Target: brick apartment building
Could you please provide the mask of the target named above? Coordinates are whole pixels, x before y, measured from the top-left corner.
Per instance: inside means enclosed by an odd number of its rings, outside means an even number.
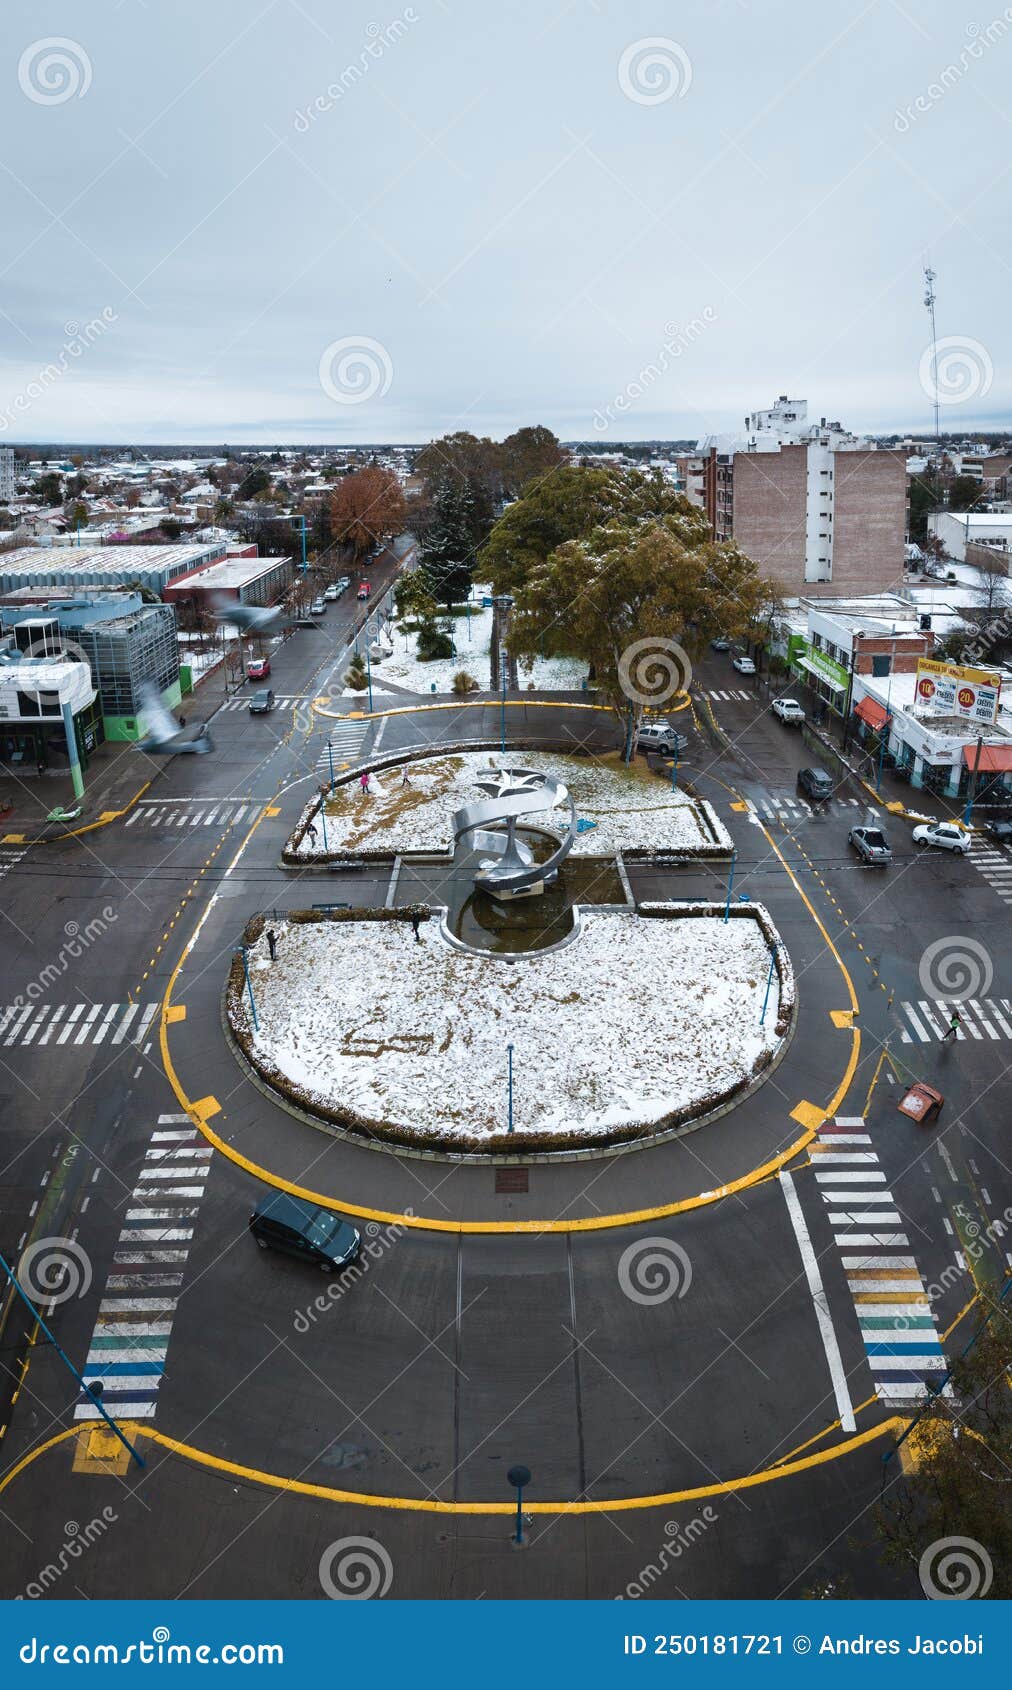
[[[771,409],[749,415],[743,435],[714,437],[700,443],[695,476],[686,475],[687,491],[705,508],[717,539],[732,538],[790,594],[836,596],[885,590],[903,574],[907,497],[906,453],[879,449],[846,432],[838,422],[807,423],[807,402],[782,396]]]

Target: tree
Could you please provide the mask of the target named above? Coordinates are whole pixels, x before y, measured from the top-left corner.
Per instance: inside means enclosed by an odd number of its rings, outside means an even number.
[[[55,472],[49,472],[40,478],[38,485],[38,497],[41,503],[46,506],[54,506],[63,502],[63,485],[60,475]]]
[[[403,619],[414,615],[420,620],[435,619],[438,604],[432,594],[428,578],[421,568],[406,571],[399,577],[393,591],[398,616]]]
[[[499,593],[515,591],[563,543],[585,537],[596,528],[615,520],[631,523],[655,518],[674,521],[686,542],[703,541],[711,532],[704,513],[675,491],[658,472],[563,465],[532,484],[499,519],[479,557],[481,572],[489,575]]]
[[[562,651],[590,663],[602,697],[635,734],[647,706],[663,706],[688,683],[687,665],[715,635],[745,631],[771,593],[771,586],[733,542],[713,543],[706,521],[691,527],[681,513],[667,518],[628,522],[616,519],[556,548],[515,592],[515,612],[508,643],[514,655],[531,660],[541,650]]]
[[[450,481],[466,487],[470,493],[471,509],[466,557],[471,558],[484,543],[491,529],[503,496],[502,447],[487,437],[480,439],[466,431],[460,431],[429,443],[415,458],[414,469],[424,480],[424,500],[428,505],[434,502],[439,488]]]
[[[237,489],[237,497],[243,500],[251,500],[269,491],[271,484],[271,478],[266,469],[258,465],[252,468],[240,479]]]
[[[382,539],[403,531],[407,515],[406,503],[400,481],[392,471],[376,466],[370,466],[344,478],[330,498],[330,519],[334,537],[342,543],[353,547],[356,561]]]
[[[988,1589],[982,1583],[962,1593],[996,1600],[1012,1598],[1012,1397],[1007,1379],[1012,1365],[1012,1314],[995,1300],[984,1303],[983,1321],[968,1352],[952,1365],[952,1395],[932,1396],[910,1439],[917,1461],[903,1474],[897,1457],[889,1466],[896,1479],[873,1515],[886,1562],[908,1566],[925,1595],[923,1579],[931,1578],[934,1591],[946,1591],[942,1561],[927,1552],[949,1538],[967,1538],[985,1552],[993,1577]],[[986,1565],[972,1550],[969,1556],[953,1555],[949,1564],[949,1577],[986,1580]]]
[[[470,484],[464,479],[448,475],[437,485],[422,534],[421,563],[435,599],[449,606],[466,598],[473,578],[474,504]]]
[[[452,657],[454,650],[454,642],[451,634],[438,626],[435,620],[431,617],[423,620],[420,625],[417,637],[416,648],[418,660],[424,662]]]
[[[358,692],[365,691],[368,686],[368,672],[366,662],[360,653],[356,651],[351,658],[348,669],[344,678],[344,684],[351,689]]]
[[[501,451],[503,486],[507,495],[514,498],[533,480],[542,477],[558,466],[568,461],[568,455],[553,432],[545,426],[523,427],[503,440]]]
[[[956,475],[948,486],[948,505],[951,510],[965,511],[970,509],[979,502],[982,495],[982,484],[970,475]]]
[[[978,567],[978,582],[974,589],[978,602],[988,614],[998,611],[1008,606],[1010,602],[1009,593],[1008,562],[1004,557],[997,554],[993,557],[985,556],[984,560]]]

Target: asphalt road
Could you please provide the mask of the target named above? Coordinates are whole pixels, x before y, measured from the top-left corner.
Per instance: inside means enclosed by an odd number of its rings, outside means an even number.
[[[260,1182],[200,1138],[162,1068],[157,1009],[187,941],[183,1021],[170,1030],[190,1097],[218,1100],[211,1127],[256,1162],[352,1202],[446,1218],[570,1219],[642,1208],[704,1191],[797,1139],[802,1099],[824,1108],[842,1080],[853,1035],[832,1018],[848,1007],[846,975],[859,998],[860,1059],[837,1113],[851,1122],[852,1234],[877,1194],[944,1332],[980,1284],[998,1282],[1010,1263],[996,1224],[1012,1207],[1002,1128],[1010,1102],[1012,968],[995,939],[1007,909],[974,860],[916,856],[903,823],[888,824],[897,857],[888,872],[861,867],[845,843],[867,795],[843,788],[821,815],[798,801],[801,738],[772,719],[762,692],[715,660],[700,668],[683,777],[713,803],[738,844],[735,891],[766,902],[787,940],[799,979],[799,1031],[781,1069],[732,1115],[676,1144],[560,1169],[531,1165],[529,1193],[496,1193],[491,1171],[393,1157],[343,1143],[291,1117],[253,1086],[225,1046],[217,1008],[226,961],[251,911],[338,897],[365,904],[386,895],[387,869],[356,878],[282,873],[279,848],[321,773],[326,730],[307,702],[335,694],[357,607],[340,604],[277,651],[271,685],[293,704],[265,719],[228,707],[212,713],[213,755],[172,761],[124,819],[76,839],[28,847],[4,877],[0,1062],[2,1250],[9,1261],[43,1239],[71,1240],[87,1267],[51,1310],[51,1330],[76,1368],[106,1352],[104,1299],[134,1296],[151,1368],[166,1362],[151,1427],[164,1442],[143,1441],[147,1467],[97,1471],[94,1446],[69,1438],[15,1471],[24,1456],[75,1425],[76,1386],[51,1346],[9,1305],[2,1334],[6,1543],[3,1595],[16,1595],[57,1555],[67,1527],[113,1508],[117,1521],[46,1593],[57,1596],[322,1595],[317,1567],[327,1546],[351,1534],[373,1535],[391,1560],[391,1596],[614,1596],[646,1576],[652,1596],[792,1596],[845,1572],[858,1594],[920,1594],[876,1557],[870,1511],[881,1489],[883,1437],[781,1477],[771,1470],[841,1442],[840,1412],[862,1434],[903,1410],[875,1394],[881,1368],[855,1296],[823,1161],[800,1155],[788,1183],[771,1178],[664,1222],[512,1236],[407,1229],[376,1233],[366,1275],[313,1305],[333,1283],[253,1247],[245,1225]],[[500,733],[498,704],[485,700],[436,713],[363,720],[345,747],[353,758]],[[926,948],[955,935],[984,946],[991,973],[957,1043],[941,1046],[939,1013],[920,978]],[[614,743],[610,719],[531,707],[506,713],[510,742]],[[511,1551],[507,1517],[464,1508],[509,1499],[505,1473],[518,1460],[532,1468],[531,1503],[594,1502],[600,1512],[534,1514],[527,1551]],[[675,1295],[638,1301],[622,1289],[626,1253],[659,1236],[690,1264]],[[131,1214],[157,1215],[158,1176],[190,1238],[162,1239],[166,1261],[138,1269],[120,1235]],[[948,1099],[940,1125],[920,1130],[895,1110],[909,1077],[936,1083]],[[638,868],[631,876],[638,899],[713,889],[676,870]],[[422,1505],[367,1508],[344,1492]],[[302,1482],[310,1494],[285,1494],[270,1478]],[[620,1502],[678,1496],[631,1510]]]

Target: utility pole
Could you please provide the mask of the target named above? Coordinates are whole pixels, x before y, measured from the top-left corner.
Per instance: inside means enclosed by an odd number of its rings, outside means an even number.
[[[975,800],[983,743],[983,735],[979,734],[977,738],[976,750],[974,762],[970,777],[967,799],[963,815],[963,822],[968,828],[971,824],[972,809]]]

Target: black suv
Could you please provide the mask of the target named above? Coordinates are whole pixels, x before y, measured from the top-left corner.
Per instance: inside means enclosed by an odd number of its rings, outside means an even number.
[[[362,1251],[361,1235],[355,1227],[324,1209],[284,1193],[277,1192],[261,1200],[250,1217],[249,1228],[261,1249],[273,1248],[297,1257],[328,1272],[342,1269],[355,1261]]]
[[[812,767],[800,770],[797,779],[798,785],[814,803],[829,801],[833,795],[835,788],[831,776],[821,767]]]

